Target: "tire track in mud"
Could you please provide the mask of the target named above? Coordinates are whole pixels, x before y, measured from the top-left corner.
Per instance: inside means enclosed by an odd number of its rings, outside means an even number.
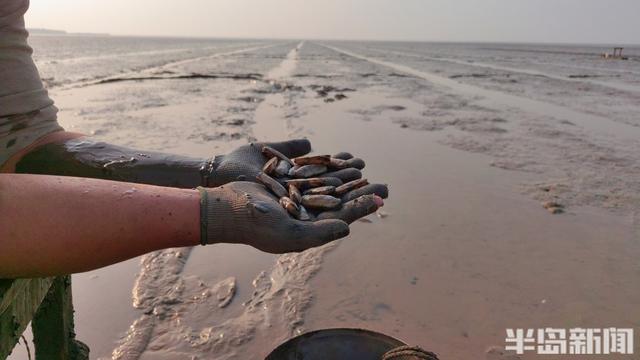
[[[313,293],[309,286],[309,281],[320,269],[325,254],[337,247],[337,242],[319,248],[311,249],[302,253],[285,254],[278,257],[270,271],[258,271],[252,283],[249,299],[240,305],[236,304],[240,300],[234,290],[221,306],[219,289],[228,283],[228,278],[216,284],[208,284],[196,276],[182,274],[191,253],[191,248],[169,249],[148,254],[142,257],[140,270],[133,289],[133,306],[143,313],[134,321],[111,355],[111,360],[132,360],[152,358],[203,358],[257,360],[262,359],[272,349],[285,340],[304,331],[304,315],[312,303]],[[298,52],[304,43],[299,43],[278,66],[270,70],[266,76],[275,85],[279,84],[291,75],[296,66]],[[277,91],[267,95],[264,103],[271,104],[284,98],[282,92]],[[239,287],[247,285],[240,283]]]
[[[143,74],[151,74],[156,71],[160,71],[177,66],[188,64],[194,62],[213,59],[220,57],[229,56],[254,51],[270,48],[280,45],[282,45],[279,43],[260,46],[246,47],[230,51],[221,52],[208,55],[172,61],[159,65],[155,65],[120,74],[94,78],[89,80],[83,80],[50,87],[50,89],[54,89],[57,91],[63,91],[76,88],[91,86],[126,78],[139,76]]]
[[[519,185],[520,192],[540,202],[557,201],[568,206],[592,206],[636,218],[640,211],[640,202],[637,196],[639,167],[636,154],[640,146],[639,128],[596,116],[583,121],[588,115],[562,107],[495,91],[488,91],[476,86],[462,84],[448,78],[418,71],[409,67],[368,57],[325,45],[329,49],[348,56],[409,74],[447,88],[472,100],[474,108],[479,104],[484,108],[498,110],[500,117],[487,119],[506,123],[502,132],[489,131],[493,125],[479,126],[485,120],[477,114],[470,114],[470,120],[455,114],[452,121],[440,112],[437,104],[432,102],[428,106],[435,114],[425,114],[415,122],[424,126],[414,128],[430,131],[452,127],[464,132],[448,135],[440,143],[463,151],[482,153],[492,157],[491,166],[512,171],[530,171],[534,180],[529,180]],[[640,227],[635,219],[636,239]],[[468,105],[461,106],[455,110],[459,113]]]
[[[559,105],[527,98],[466,84],[428,72],[420,71],[407,66],[377,59],[325,44],[319,45],[342,54],[411,75],[474,98],[482,97],[476,101],[481,105],[506,111],[513,109],[520,109],[530,113],[572,122],[597,132],[622,139],[636,142],[640,137],[640,127],[617,122],[605,117],[578,111]]]
[[[190,47],[186,48],[159,50],[138,51],[130,52],[116,53],[109,55],[86,56],[82,57],[73,57],[58,59],[51,59],[59,64],[80,62],[90,60],[115,59],[123,57],[135,57],[149,55],[163,54],[178,53],[191,51],[194,49]],[[229,45],[225,46],[213,46],[201,48],[198,50],[224,50],[222,49],[237,47],[234,45]],[[254,45],[253,43],[249,43],[244,46]],[[38,65],[37,61],[35,65]]]
[[[288,103],[283,92],[277,92],[272,94],[267,95],[264,100],[258,107],[255,112],[254,119],[254,124],[252,128],[253,136],[260,141],[278,141],[290,135],[287,130],[287,123],[283,120],[288,117],[284,108],[292,106],[291,100]],[[277,67],[273,69],[265,76],[265,80],[269,81],[282,87],[287,87],[286,83],[297,67],[298,55],[305,42],[301,42],[288,53],[284,61]],[[273,122],[279,122],[282,120],[279,125]]]
[[[630,92],[640,92],[640,88],[632,85],[609,83],[590,79],[565,77],[531,69],[522,69],[505,66],[496,65],[478,62],[469,62],[450,58],[440,57],[434,57],[426,55],[392,50],[386,50],[370,47],[367,48],[377,52],[396,54],[402,56],[412,57],[437,62],[441,62],[473,67],[490,69],[520,74],[545,77],[551,79],[576,83],[588,83],[612,89]]]

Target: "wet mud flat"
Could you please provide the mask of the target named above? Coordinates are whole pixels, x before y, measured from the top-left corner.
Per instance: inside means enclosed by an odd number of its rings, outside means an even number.
[[[85,132],[119,144],[205,157],[226,151],[246,141],[309,137],[317,154],[346,150],[366,159],[368,179],[389,184],[391,197],[380,212],[354,224],[350,238],[299,254],[271,255],[243,246],[222,245],[161,251],[93,272],[74,276],[74,295],[79,338],[91,345],[95,359],[261,359],[286,338],[311,330],[332,327],[361,327],[380,331],[454,359],[497,358],[495,349],[504,346],[505,328],[640,327],[639,242],[640,138],[632,135],[637,129],[622,112],[600,121],[599,106],[609,100],[598,89],[586,91],[599,101],[579,109],[564,104],[575,94],[576,79],[541,79],[542,86],[569,92],[566,99],[533,98],[495,85],[490,77],[453,78],[428,66],[432,52],[394,45],[393,50],[414,57],[386,56],[369,48],[380,44],[273,42],[240,46],[214,54],[127,74],[141,79],[61,86],[50,90],[61,110],[60,121],[68,130]],[[541,205],[549,200],[562,205],[563,213],[554,215]],[[557,71],[530,66],[530,71]],[[196,78],[180,78],[189,74],[207,75]],[[456,57],[445,50],[437,56]],[[536,92],[529,83],[521,87]]]

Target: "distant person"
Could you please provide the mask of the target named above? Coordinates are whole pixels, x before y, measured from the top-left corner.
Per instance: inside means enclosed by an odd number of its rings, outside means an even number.
[[[65,132],[56,121],[57,109],[44,88],[32,58],[23,17],[29,6],[29,0],[0,0],[0,278],[51,276],[91,270],[163,248],[221,243],[247,244],[267,252],[280,253],[304,250],[349,235],[348,224],[377,210],[388,193],[385,185],[374,184],[354,191],[346,197],[357,200],[345,203],[339,211],[319,215],[317,221],[305,222],[292,219],[263,186],[252,182],[265,163],[260,144],[245,145],[228,154],[202,159],[130,149],[96,141],[81,134]],[[307,139],[269,144],[290,157],[302,156],[311,150]],[[335,176],[347,182],[362,176],[357,168],[338,171]],[[352,159],[353,166],[364,167],[362,160]],[[352,157],[342,153],[344,160]]]

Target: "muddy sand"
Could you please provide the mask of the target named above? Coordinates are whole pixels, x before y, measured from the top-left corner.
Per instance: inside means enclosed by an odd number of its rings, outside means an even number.
[[[517,359],[496,354],[505,344],[505,328],[576,327],[640,328],[640,147],[640,84],[637,71],[568,65],[542,68],[540,64],[505,63],[497,60],[453,58],[404,44],[358,43],[277,42],[239,45],[211,55],[200,54],[124,73],[52,86],[50,90],[60,109],[59,120],[68,130],[89,133],[103,140],[133,147],[207,157],[250,141],[309,137],[317,154],[347,150],[367,160],[366,178],[389,184],[391,196],[382,210],[353,224],[349,238],[299,254],[269,255],[245,246],[227,245],[165,250],[72,278],[78,337],[90,345],[95,359],[261,359],[281,342],[305,331],[333,327],[360,327],[379,331],[438,353],[442,359]],[[542,206],[550,201],[560,204],[564,212],[554,215]],[[587,71],[600,77],[568,77]]]

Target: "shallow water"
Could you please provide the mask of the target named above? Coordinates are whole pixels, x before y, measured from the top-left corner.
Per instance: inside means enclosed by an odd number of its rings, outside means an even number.
[[[273,256],[244,246],[224,245],[165,251],[73,277],[78,336],[92,347],[92,358],[136,359],[192,358],[261,359],[282,341],[301,332],[328,327],[363,327],[383,332],[455,359],[484,358],[487,347],[504,345],[505,327],[640,327],[640,289],[638,285],[640,168],[638,122],[640,64],[637,51],[629,48],[629,62],[598,60],[599,47],[469,44],[225,41],[112,38],[103,50],[74,38],[42,37],[33,41],[43,78],[56,78],[50,83],[63,126],[119,144],[204,157],[224,152],[246,141],[309,137],[316,153],[349,151],[367,160],[366,178],[390,185],[391,197],[380,214],[355,223],[349,239],[300,254]],[[99,79],[153,74],[158,77],[193,73],[239,75],[233,78],[168,79],[92,84]],[[552,216],[539,203],[550,199],[566,205],[566,214]],[[61,42],[78,51],[59,53],[52,45]],[[230,299],[226,291],[233,277],[236,291]],[[598,78],[568,78],[573,74],[593,74]],[[72,62],[79,67],[76,75],[70,71]]]

